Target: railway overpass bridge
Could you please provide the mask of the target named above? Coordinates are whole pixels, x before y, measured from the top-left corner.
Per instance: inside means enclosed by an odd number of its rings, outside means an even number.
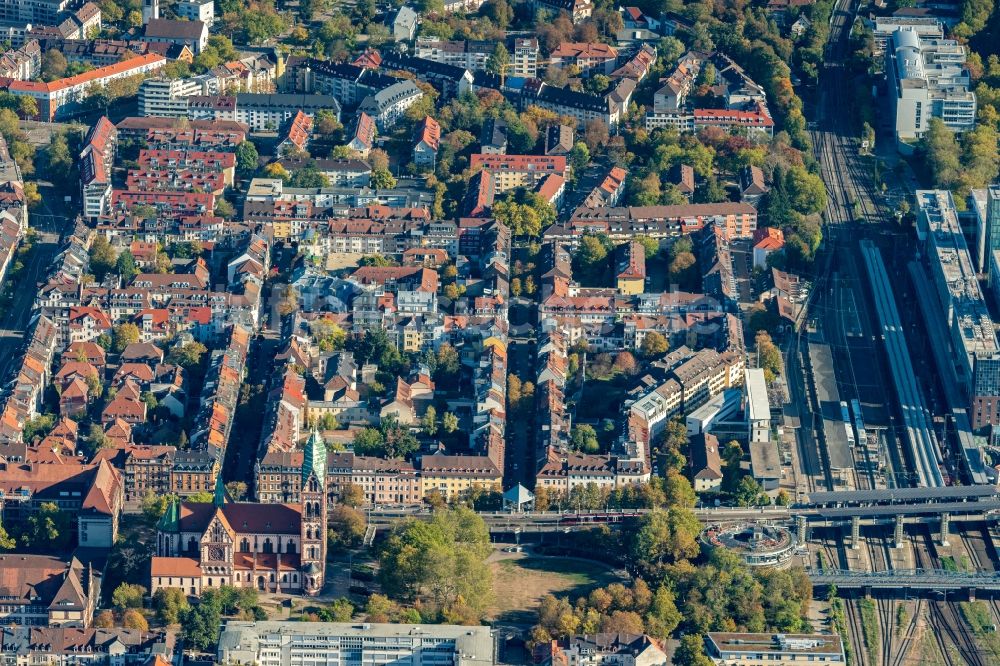
[[[896,598],[902,597],[925,596],[932,598],[943,598],[953,593],[973,600],[978,596],[1000,596],[1000,573],[994,572],[973,573],[951,571],[939,569],[895,569],[886,571],[872,572],[837,570],[811,570],[807,572],[815,590],[828,589],[833,585],[838,591],[849,591],[866,596],[890,596]]]
[[[856,549],[860,544],[860,530],[862,526],[893,526],[895,545],[901,546],[905,524],[936,524],[939,528],[939,541],[947,545],[951,522],[980,522],[994,520],[1000,515],[1000,494],[995,486],[990,483],[970,486],[949,486],[926,488],[906,488],[854,491],[816,492],[809,495],[808,501],[795,516],[800,542],[807,541],[809,527],[850,527],[850,544]]]
[[[805,502],[792,507],[710,507],[694,509],[696,516],[707,525],[750,521],[795,522],[801,543],[807,540],[809,528],[850,527],[852,542],[858,545],[861,526],[896,526],[897,543],[901,542],[904,524],[932,524],[941,527],[942,540],[946,541],[950,523],[966,521],[990,521],[1000,517],[1000,493],[995,485],[983,484],[974,486],[954,486],[934,488],[907,488],[883,490],[820,492],[810,494]],[[634,520],[649,512],[646,508],[598,511],[486,512],[479,513],[493,534],[523,534],[553,532],[568,532],[600,525],[616,525]],[[374,509],[369,512],[369,523],[380,529],[388,528],[407,518],[430,518],[431,513],[412,507],[395,509]]]

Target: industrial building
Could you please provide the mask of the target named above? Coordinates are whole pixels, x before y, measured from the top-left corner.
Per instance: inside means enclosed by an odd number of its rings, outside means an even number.
[[[905,145],[921,138],[928,128],[931,117],[938,117],[953,131],[960,132],[974,128],[976,115],[976,96],[970,89],[971,80],[965,66],[967,49],[953,40],[935,39],[922,39],[919,32],[911,27],[897,29],[889,39],[886,49],[886,72],[891,106],[895,119],[895,131],[897,143]]]

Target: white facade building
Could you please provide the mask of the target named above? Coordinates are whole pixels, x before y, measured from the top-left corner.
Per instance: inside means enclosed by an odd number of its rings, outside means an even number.
[[[892,34],[886,49],[886,73],[891,103],[895,117],[895,130],[897,142],[911,142],[921,138],[928,128],[930,119],[934,117],[942,119],[946,126],[957,132],[974,128],[976,113],[976,96],[970,89],[970,77],[964,66],[967,55],[965,47],[952,40],[922,39],[914,29],[899,29]]]
[[[214,0],[178,0],[174,6],[174,10],[178,17],[186,19],[190,21],[203,21],[210,29],[214,22]]]
[[[770,442],[770,409],[766,383],[763,369],[757,368],[745,370],[746,412],[750,442]]]
[[[514,45],[511,61],[511,68],[509,74],[513,76],[527,77],[534,78],[537,74],[538,66],[540,58],[540,53],[538,40],[534,38],[515,38]]]
[[[197,78],[183,79],[149,78],[143,81],[139,88],[138,107],[140,116],[155,116],[181,118],[188,115],[188,96],[204,94],[204,86]]]
[[[262,622],[245,622],[229,621],[220,635],[217,657],[219,663],[252,663],[261,666],[340,666],[386,664],[392,663],[413,666],[491,666],[496,663],[494,638],[489,627],[479,626],[266,621]]]

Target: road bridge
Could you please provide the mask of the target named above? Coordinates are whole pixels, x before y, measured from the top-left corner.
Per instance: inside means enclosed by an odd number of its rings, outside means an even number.
[[[943,596],[950,592],[963,593],[974,599],[977,593],[991,596],[1000,594],[1000,572],[971,573],[934,569],[895,569],[875,572],[840,570],[812,570],[807,571],[814,588],[828,588],[833,585],[839,590],[859,591],[866,595],[891,592],[894,597],[924,595]]]

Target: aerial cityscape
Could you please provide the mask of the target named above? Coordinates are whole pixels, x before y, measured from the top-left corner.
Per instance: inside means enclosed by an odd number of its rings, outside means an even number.
[[[1000,12],[992,0],[645,0],[633,4],[580,0],[0,0],[0,666],[776,666],[809,662],[848,666],[1000,666],[1000,242]]]

